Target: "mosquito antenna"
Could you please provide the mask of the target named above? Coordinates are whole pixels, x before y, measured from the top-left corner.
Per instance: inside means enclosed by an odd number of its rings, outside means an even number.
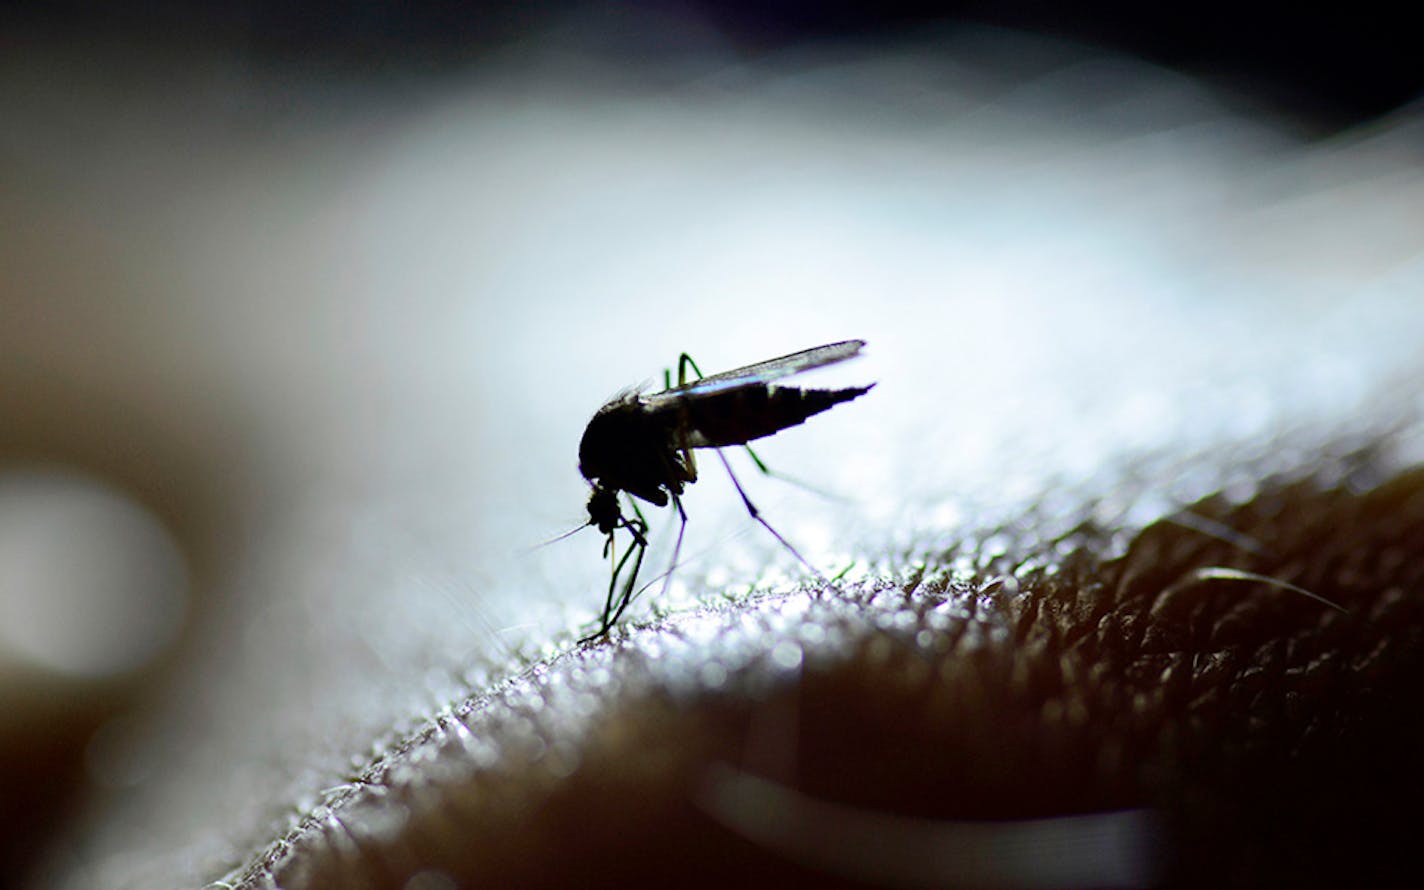
[[[570,537],[593,524],[592,520],[581,524],[567,531],[547,540],[541,542],[528,548],[525,552],[532,552],[563,540]]]

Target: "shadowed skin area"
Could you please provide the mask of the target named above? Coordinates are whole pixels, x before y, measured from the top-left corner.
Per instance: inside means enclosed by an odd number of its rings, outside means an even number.
[[[1194,523],[1217,521],[1261,546],[1214,538],[1179,522],[1157,521],[1114,548],[1113,530],[1086,523],[1044,539],[1031,513],[1012,529],[994,529],[995,551],[966,539],[897,567],[899,581],[848,585],[783,621],[789,597],[769,597],[629,631],[604,645],[569,652],[474,701],[376,761],[322,820],[310,821],[247,873],[255,886],[267,875],[290,887],[401,886],[437,875],[459,886],[773,885],[787,881],[865,886],[815,862],[799,863],[741,836],[698,800],[721,764],[858,812],[941,820],[1008,820],[1146,807],[1162,820],[1164,845],[1151,859],[1167,885],[1378,883],[1409,874],[1407,823],[1390,819],[1391,804],[1412,800],[1422,783],[1415,753],[1424,737],[1419,711],[1421,587],[1424,583],[1424,472],[1394,472],[1373,453],[1361,453],[1305,476],[1269,481],[1241,504],[1213,497],[1191,507]],[[1228,566],[1288,580],[1344,606],[1347,614],[1266,584],[1177,581],[1203,566]],[[657,667],[683,649],[728,667],[673,680]],[[736,626],[761,625],[761,652],[739,661],[714,655],[735,651]],[[975,577],[951,576],[945,566],[968,557]],[[793,659],[766,637],[797,641]],[[893,839],[867,836],[866,849]]]

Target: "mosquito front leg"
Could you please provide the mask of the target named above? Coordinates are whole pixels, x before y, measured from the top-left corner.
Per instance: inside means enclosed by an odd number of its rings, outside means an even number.
[[[614,591],[616,587],[618,574],[621,563],[616,560],[611,564],[612,568],[609,587],[599,621],[599,628],[591,634],[580,639],[580,644],[590,642],[604,635],[609,627],[609,616],[611,611]],[[614,547],[614,535],[610,532],[603,548],[604,558],[608,558]]]
[[[609,616],[613,612],[615,592],[618,586],[618,580],[633,550],[637,545],[636,538],[628,549],[620,557],[610,560],[611,570],[610,582],[600,620],[600,629],[599,634],[605,633],[611,624]],[[610,553],[613,549],[613,534],[610,534]]]
[[[625,554],[625,560],[636,550],[637,554],[634,564],[621,593],[618,600],[618,604],[611,616],[606,616],[603,627],[595,637],[604,635],[617,622],[633,599],[635,586],[647,548],[646,539],[635,539],[634,543]]]
[[[664,575],[663,583],[660,593],[660,599],[665,597],[669,589],[673,573],[676,568],[682,546],[688,518],[679,498],[675,494],[671,499],[679,515],[679,527],[671,560],[667,571]]]
[[[630,522],[624,524],[628,529],[633,538],[629,548],[614,562],[604,606],[599,621],[599,627],[595,632],[581,639],[579,643],[588,643],[605,636],[617,621],[627,605],[643,560],[643,555],[647,546],[645,535]],[[636,554],[631,574],[626,577],[621,594],[617,593],[619,586],[619,579],[630,558],[634,557],[635,550]],[[611,539],[605,546],[605,551],[610,552],[614,549]]]
[[[645,536],[649,526],[646,518],[639,507],[635,499],[630,496],[626,499],[636,517],[635,521],[624,520],[624,526],[628,528],[636,542],[646,547],[647,543]]]
[[[610,559],[611,573],[609,586],[599,621],[599,629],[592,634],[581,639],[580,643],[586,643],[606,635],[626,607],[631,597],[648,543],[646,536],[648,524],[635,500],[629,497],[628,502],[636,518],[631,520],[621,515],[615,528],[606,538],[603,548],[603,557]],[[623,528],[629,532],[631,539],[630,547],[619,557],[616,553],[616,528]],[[635,558],[631,574],[625,577],[623,574],[630,558]],[[622,593],[618,593],[620,576],[625,578]]]
[[[612,579],[604,613],[604,633],[614,624],[632,599],[637,579],[648,544],[646,536],[648,524],[635,500],[629,496],[628,502],[636,518],[631,520],[620,516],[620,526],[628,530],[632,540],[630,546],[617,565]],[[614,606],[614,591],[617,586],[617,581],[634,550],[638,551],[632,569]]]

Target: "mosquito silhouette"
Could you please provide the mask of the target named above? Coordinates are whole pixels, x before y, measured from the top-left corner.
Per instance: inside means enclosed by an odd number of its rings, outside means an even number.
[[[687,485],[698,480],[693,449],[714,448],[751,517],[764,527],[808,569],[816,571],[795,548],[763,518],[738,481],[720,448],[744,445],[761,473],[772,473],[746,443],[775,434],[843,402],[860,397],[875,385],[825,390],[774,385],[775,380],[856,357],[865,344],[863,340],[849,340],[820,346],[706,377],[686,352],[678,360],[678,385],[673,387],[670,370],[664,372],[664,391],[647,395],[631,390],[606,403],[590,420],[579,446],[580,471],[593,487],[588,503],[589,523],[606,536],[602,555],[612,562],[612,574],[597,631],[580,640],[585,643],[608,634],[636,595],[636,582],[646,553],[648,524],[636,500],[662,507],[673,504],[680,521],[665,590],[676,565],[688,518],[681,499]],[[619,529],[628,531],[632,543],[618,556],[615,539]],[[619,495],[625,495],[633,516],[624,514]],[[688,381],[689,369],[699,379]]]

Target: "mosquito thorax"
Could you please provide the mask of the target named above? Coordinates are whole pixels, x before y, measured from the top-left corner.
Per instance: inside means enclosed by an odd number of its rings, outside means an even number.
[[[579,448],[579,470],[594,487],[626,492],[659,506],[669,502],[664,488],[675,494],[681,493],[681,478],[669,471],[678,461],[671,442],[670,426],[677,418],[666,414],[659,416],[648,413],[634,394],[609,402],[595,414],[586,428]]]

